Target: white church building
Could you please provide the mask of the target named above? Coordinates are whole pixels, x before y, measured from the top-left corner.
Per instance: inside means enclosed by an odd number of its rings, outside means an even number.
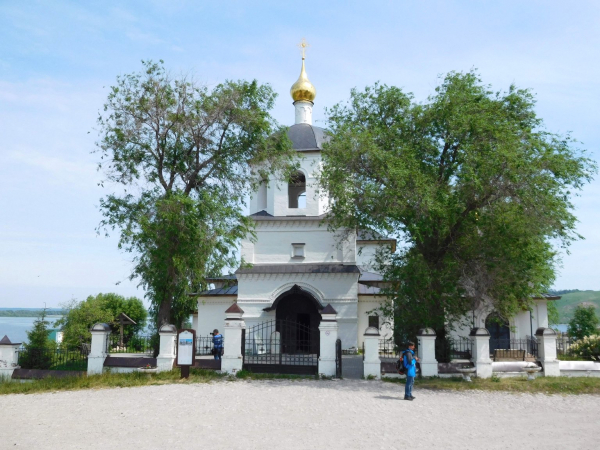
[[[328,206],[328,198],[317,190],[316,176],[320,167],[322,146],[327,137],[323,129],[312,125],[312,112],[316,90],[307,78],[303,56],[300,78],[292,85],[291,94],[295,111],[295,123],[288,130],[288,135],[300,158],[299,170],[292,182],[273,177],[262,183],[250,200],[250,216],[255,222],[256,239],[247,238],[241,242],[241,259],[250,265],[239,268],[235,275],[211,280],[215,289],[201,293],[198,298],[198,309],[193,318],[193,324],[198,336],[208,336],[215,328],[220,329],[225,321],[225,310],[234,303],[244,310],[243,317],[247,328],[255,327],[262,322],[275,319],[287,319],[317,330],[321,318],[320,311],[329,303],[336,311],[342,348],[346,349],[362,347],[364,330],[370,326],[378,327],[382,338],[391,337],[391,328],[377,316],[376,311],[385,298],[378,294],[382,276],[372,271],[371,262],[379,246],[388,246],[395,252],[396,241],[378,236],[361,235],[348,230],[329,231],[324,221]],[[534,312],[524,311],[504,323],[492,320],[493,311],[484,305],[468,315],[469,326],[458,328],[450,333],[454,336],[468,336],[471,327],[489,327],[493,337],[505,339],[523,339],[532,335],[538,327],[548,327],[547,302],[560,297],[542,297],[535,300]]]
[[[381,328],[382,324],[374,311],[384,299],[378,293],[379,275],[368,270],[371,260],[378,246],[387,245],[395,249],[395,240],[362,236],[345,230],[341,233],[329,232],[324,220],[329,200],[317,191],[316,174],[320,167],[322,146],[327,138],[323,129],[312,125],[312,111],[316,90],[307,78],[303,57],[300,77],[291,89],[295,110],[295,124],[288,129],[288,135],[300,158],[299,170],[292,182],[273,178],[264,181],[250,200],[250,216],[255,222],[256,240],[246,239],[241,242],[241,257],[250,267],[239,268],[234,276],[211,280],[216,288],[202,293],[198,298],[198,311],[194,318],[194,326],[199,336],[205,336],[223,324],[226,310],[234,301],[244,310],[244,322],[248,328],[267,320],[284,318],[316,329],[321,319],[320,312],[328,303],[335,309],[343,348],[356,348],[362,344],[362,334],[369,325]],[[392,334],[384,325],[383,334]]]

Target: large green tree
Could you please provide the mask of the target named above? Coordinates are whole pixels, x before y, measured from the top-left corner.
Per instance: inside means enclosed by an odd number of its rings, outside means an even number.
[[[101,156],[101,166],[108,181],[121,185],[122,189],[103,198],[100,204],[104,219],[99,228],[120,230],[120,247],[133,254],[134,266],[131,278],[138,278],[146,291],[157,327],[165,323],[180,325],[194,309],[195,301],[189,294],[205,287],[205,277],[219,275],[224,268],[235,265],[235,247],[240,238],[252,232],[252,222],[244,216],[242,205],[251,188],[270,172],[288,169],[294,156],[289,139],[269,114],[276,96],[269,86],[247,81],[228,81],[209,89],[183,76],[174,78],[165,69],[162,63],[144,62],[144,71],[118,77],[99,118],[100,139],[97,145]]]
[[[385,291],[393,301],[384,308],[387,315],[395,315],[397,328],[403,336],[412,335],[419,326],[431,326],[443,333],[448,322],[458,319],[482,301],[488,301],[504,317],[528,308],[531,297],[547,290],[554,280],[558,246],[568,246],[569,242],[578,237],[570,198],[595,173],[595,166],[568,136],[561,136],[547,132],[535,111],[535,100],[531,92],[511,86],[507,92],[492,92],[473,71],[466,73],[448,73],[426,102],[419,103],[399,88],[378,84],[361,91],[353,90],[349,101],[329,109],[328,126],[332,139],[324,146],[321,184],[331,197],[330,227],[369,230],[390,235],[400,240],[396,254],[380,254],[377,264],[390,285]]]
[[[56,347],[55,343],[49,340],[49,331],[50,322],[46,320],[47,310],[45,307],[34,322],[31,330],[27,331],[28,341],[24,346],[25,350],[20,353],[19,358],[19,365],[24,368],[29,369],[41,369],[45,370],[51,368],[53,361],[53,357]]]
[[[568,330],[568,334],[575,339],[579,340],[589,336],[598,334],[598,326],[600,322],[596,314],[594,305],[583,305],[579,304],[574,311],[573,317],[569,323]]]
[[[126,298],[120,295],[112,293],[100,294],[93,296],[89,296],[83,301],[73,300],[64,306],[67,314],[55,322],[55,326],[60,327],[63,332],[63,343],[68,346],[77,346],[85,342],[91,342],[90,328],[97,323],[109,323],[112,333],[120,333],[119,314],[124,313],[137,324],[124,326],[124,334],[126,339],[142,330],[145,326],[148,314],[141,300],[135,297]]]

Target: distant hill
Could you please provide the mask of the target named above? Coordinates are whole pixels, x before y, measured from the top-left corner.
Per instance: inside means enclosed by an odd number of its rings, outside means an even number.
[[[37,308],[0,308],[0,317],[38,317],[41,313],[43,309]],[[46,316],[66,315],[66,310],[62,309],[46,309]]]
[[[567,291],[553,291],[551,294],[560,295],[561,299],[555,302],[560,316],[560,323],[567,323],[572,319],[574,310],[578,305],[582,304],[586,306],[595,306],[596,314],[600,319],[600,291],[590,291],[569,290]]]

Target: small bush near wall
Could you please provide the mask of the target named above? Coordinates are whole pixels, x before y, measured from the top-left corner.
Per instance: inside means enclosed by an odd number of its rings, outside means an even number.
[[[569,351],[569,355],[585,360],[589,360],[600,361],[600,335],[592,335],[583,338],[575,342],[571,347]]]

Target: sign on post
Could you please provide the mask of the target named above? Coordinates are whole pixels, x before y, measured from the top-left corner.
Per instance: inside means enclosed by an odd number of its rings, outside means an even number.
[[[196,332],[192,329],[182,329],[178,330],[177,341],[177,348],[176,365],[181,368],[181,378],[189,378],[189,368],[194,364],[195,356],[195,352]]]

